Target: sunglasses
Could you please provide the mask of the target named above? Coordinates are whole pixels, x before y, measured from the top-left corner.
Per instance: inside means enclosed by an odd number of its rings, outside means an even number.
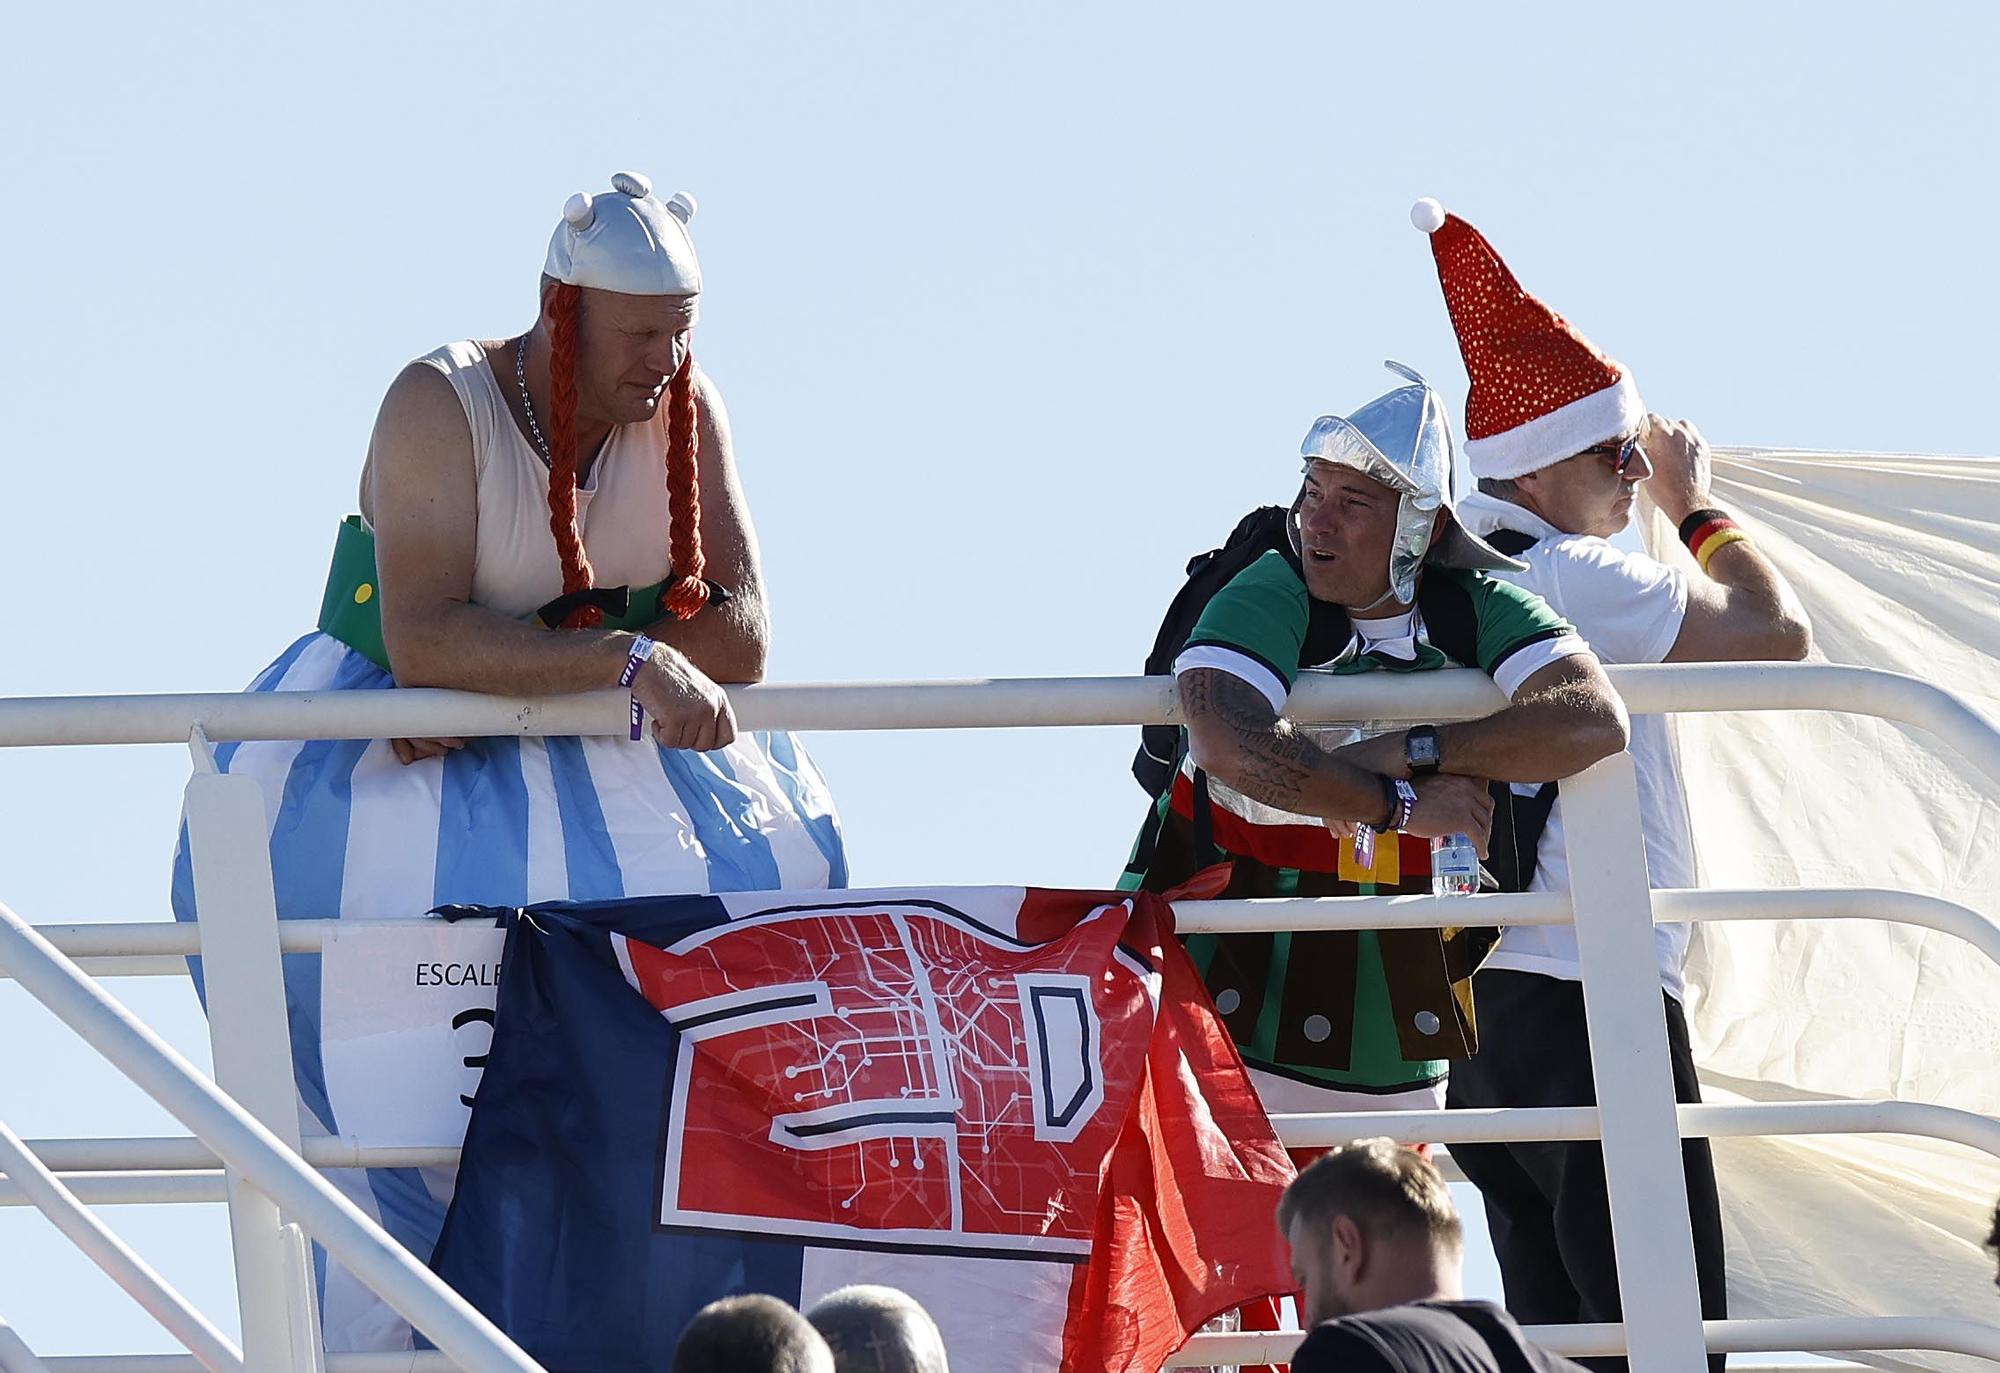
[[[1651,467],[1639,437],[1635,435],[1624,439],[1607,442],[1582,450],[1584,454],[1592,455],[1612,460],[1615,474],[1622,478],[1635,465],[1640,469],[1635,480],[1650,474]]]

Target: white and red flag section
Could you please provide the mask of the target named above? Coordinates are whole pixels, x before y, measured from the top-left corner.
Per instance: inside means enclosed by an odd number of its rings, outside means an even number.
[[[433,1267],[546,1366],[584,1373],[665,1373],[681,1328],[704,1303],[735,1292],[767,1292],[803,1306],[850,1282],[882,1282],[908,1290],[941,1322],[958,1373],[1042,1369],[1084,1373],[1150,1373],[1210,1316],[1293,1286],[1273,1210],[1293,1171],[1158,896],[996,888],[730,894],[545,905],[505,914],[509,925],[491,1054],[473,1106],[457,1188]]]

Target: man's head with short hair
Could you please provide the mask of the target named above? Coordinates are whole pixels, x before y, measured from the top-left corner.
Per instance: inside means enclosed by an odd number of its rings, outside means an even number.
[[[1993,1219],[1992,1231],[1986,1241],[1986,1246],[1996,1252],[1996,1257],[2000,1257],[2000,1203],[1996,1203]],[[1996,1286],[2000,1286],[2000,1273],[1996,1273]]]
[[[836,1373],[949,1373],[945,1347],[935,1321],[916,1300],[897,1288],[877,1285],[855,1285],[836,1290],[813,1306],[806,1316],[832,1349]]]
[[[1461,1223],[1442,1177],[1427,1159],[1386,1139],[1372,1139],[1334,1148],[1307,1167],[1285,1192],[1278,1209],[1277,1222],[1290,1247],[1294,1274],[1303,1292],[1308,1327],[1345,1315],[1420,1300],[1458,1297],[1463,1243]]]
[[[720,1299],[701,1309],[684,1330],[673,1354],[672,1373],[834,1373],[834,1361],[826,1343],[803,1316],[778,1298],[757,1294]]]
[[[1481,493],[1524,507],[1565,533],[1612,537],[1630,523],[1639,486],[1652,474],[1652,466],[1636,431],[1567,455],[1511,478],[1480,477],[1477,484]]]

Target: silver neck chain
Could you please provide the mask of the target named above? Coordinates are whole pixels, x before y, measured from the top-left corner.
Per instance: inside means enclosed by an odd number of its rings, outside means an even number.
[[[525,364],[526,349],[529,336],[524,334],[518,344],[516,351],[516,373],[523,410],[530,431],[542,460],[552,471],[553,463],[551,451],[538,423],[528,387]]]

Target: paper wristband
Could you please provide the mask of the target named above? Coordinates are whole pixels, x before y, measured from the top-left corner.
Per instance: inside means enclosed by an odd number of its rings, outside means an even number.
[[[627,660],[618,680],[619,687],[631,688],[640,670],[649,659],[655,642],[643,634],[637,634],[630,648]],[[643,708],[634,693],[630,702],[630,739],[637,742],[642,736]]]

